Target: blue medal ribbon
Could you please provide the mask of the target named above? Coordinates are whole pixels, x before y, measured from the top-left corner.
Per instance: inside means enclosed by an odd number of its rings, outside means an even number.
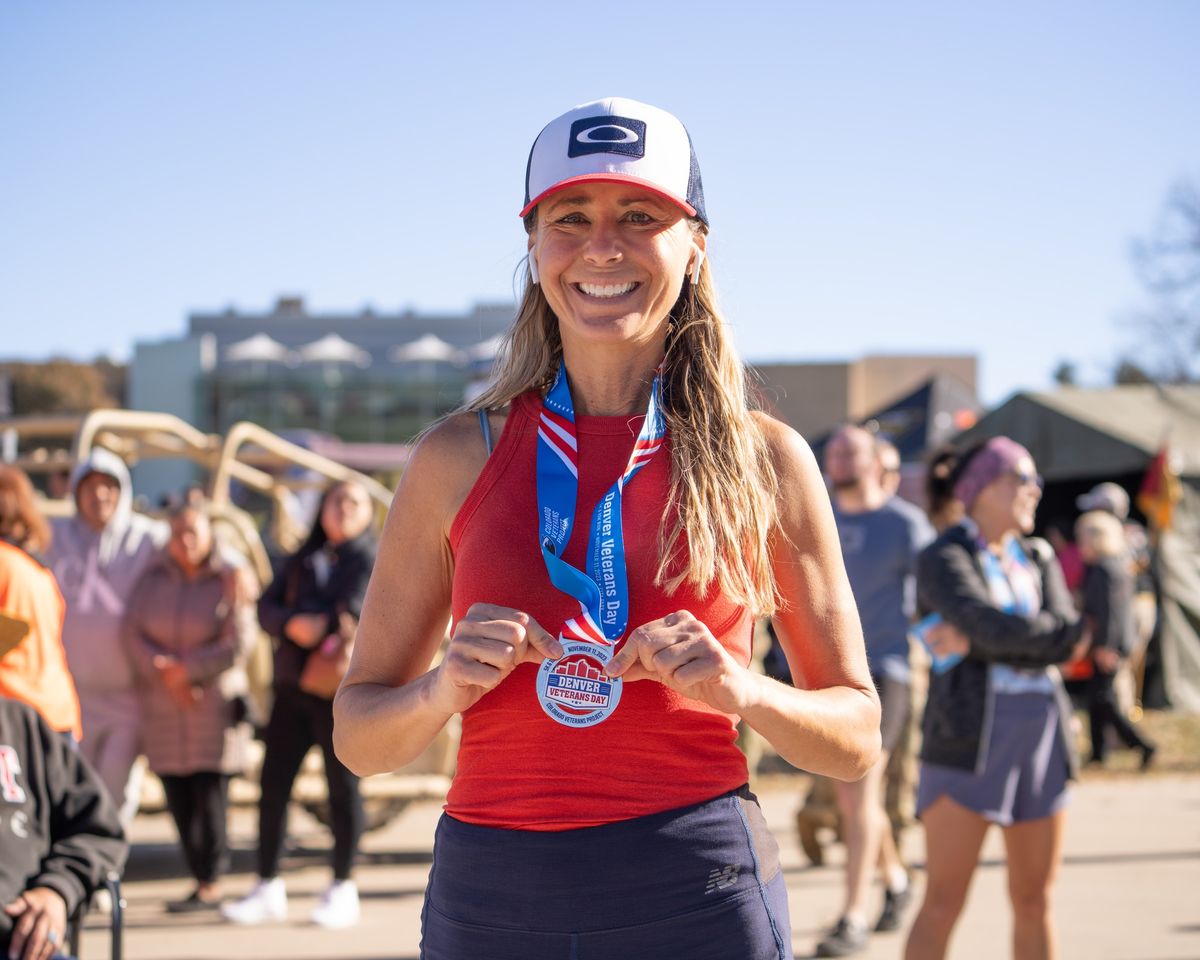
[[[574,408],[564,365],[560,364],[556,379],[543,402],[538,433],[536,476],[541,551],[552,585],[580,602],[580,615],[564,622],[559,639],[597,645],[600,658],[607,660],[628,626],[629,610],[627,573],[622,523],[623,488],[659,449],[665,436],[665,421],[661,411],[660,376],[656,370],[644,422],[623,474],[596,505],[591,520],[586,573],[561,559],[570,538],[577,505],[579,459]]]

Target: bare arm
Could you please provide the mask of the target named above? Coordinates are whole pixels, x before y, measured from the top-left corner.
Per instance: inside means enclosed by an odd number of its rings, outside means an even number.
[[[794,689],[739,665],[686,610],[637,628],[614,660],[612,672],[626,674],[630,680],[649,676],[725,712],[736,713],[767,739],[784,758],[797,767],[843,780],[859,779],[878,759],[880,743],[878,698],[870,678],[858,615],[844,569],[828,496],[811,451],[797,433],[768,417],[758,419],[771,448],[780,483],[779,526],[772,543],[773,567],[782,603],[773,621],[795,681]]]
[[[463,711],[501,682],[521,661],[540,660],[558,644],[525,613],[478,602],[457,626],[445,656],[435,669],[429,669],[450,618],[453,559],[448,540],[450,526],[487,458],[475,415],[459,416],[444,422],[421,441],[406,470],[391,507],[364,602],[350,667],[334,701],[334,743],[338,756],[355,774],[366,775],[394,770],[417,757],[455,713]]]
[[[756,674],[760,700],[741,713],[746,722],[764,736],[788,762],[816,773],[848,780],[859,779],[876,761],[880,751],[879,700],[870,676],[860,622],[843,562],[829,498],[820,471],[808,445],[794,430],[761,416],[760,423],[771,446],[780,483],[779,528],[773,543],[773,567],[782,603],[773,620],[796,686],[791,687]]]

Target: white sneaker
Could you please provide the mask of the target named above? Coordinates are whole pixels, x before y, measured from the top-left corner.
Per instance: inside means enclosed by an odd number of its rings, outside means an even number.
[[[270,921],[284,921],[287,916],[287,898],[285,886],[282,878],[276,877],[269,880],[260,880],[251,892],[241,899],[223,904],[221,908],[221,915],[228,921],[242,925],[255,925]]]
[[[353,880],[336,881],[324,892],[319,903],[311,915],[312,922],[319,926],[330,929],[341,929],[357,924],[360,918],[360,904],[357,888]]]

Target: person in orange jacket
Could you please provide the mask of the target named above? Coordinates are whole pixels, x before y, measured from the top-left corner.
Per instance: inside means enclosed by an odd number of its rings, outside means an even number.
[[[66,605],[53,573],[40,561],[40,554],[50,545],[50,527],[37,509],[30,480],[18,467],[0,465],[0,693],[33,706],[53,730],[79,740],[81,736],[81,710],[75,686],[68,667],[61,637]]]

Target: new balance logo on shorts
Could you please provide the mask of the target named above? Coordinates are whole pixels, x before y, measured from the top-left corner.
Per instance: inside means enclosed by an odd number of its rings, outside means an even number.
[[[705,895],[728,888],[736,883],[740,867],[736,865],[728,865],[724,867],[711,870],[705,891]]]

